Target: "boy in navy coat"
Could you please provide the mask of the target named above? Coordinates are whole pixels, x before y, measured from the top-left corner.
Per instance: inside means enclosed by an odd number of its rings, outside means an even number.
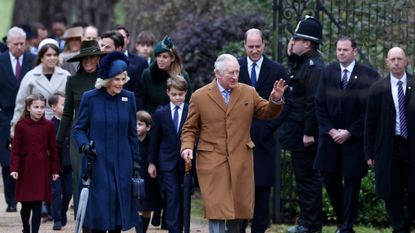
[[[154,178],[159,174],[162,188],[167,203],[166,210],[166,221],[169,233],[178,233],[182,231],[182,219],[179,217],[182,216],[182,187],[184,172],[184,161],[180,156],[180,148],[181,144],[180,139],[181,133],[181,129],[186,119],[188,111],[188,105],[184,103],[187,91],[187,81],[181,76],[172,77],[167,80],[167,94],[171,100],[169,104],[160,108],[154,113],[153,118],[154,123],[153,128],[150,133],[151,139],[148,154],[148,163],[149,161],[148,171],[149,175]]]
[[[52,199],[51,203],[52,209],[52,215],[54,222],[53,226],[53,230],[61,230],[62,227],[66,225],[67,221],[67,213],[72,195],[72,170],[69,151],[69,138],[66,138],[60,149],[58,146],[60,166],[60,172],[59,177],[56,181],[52,181]],[[57,92],[52,95],[48,100],[48,104],[50,105],[54,113],[54,117],[51,119],[55,126],[56,133],[59,127],[61,117],[62,117],[65,99],[65,94],[61,92]]]

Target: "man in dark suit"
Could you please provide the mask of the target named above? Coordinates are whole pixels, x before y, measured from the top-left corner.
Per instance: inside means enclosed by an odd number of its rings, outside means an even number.
[[[254,213],[252,221],[251,232],[265,232],[269,224],[270,219],[269,214],[270,193],[271,188],[274,184],[275,169],[276,143],[276,137],[274,133],[275,129],[275,120],[264,120],[254,119],[252,123],[251,132],[251,136],[255,146],[253,151],[254,157],[255,198]],[[239,81],[254,87],[259,95],[265,99],[269,97],[269,93],[272,91],[274,83],[279,79],[285,79],[286,74],[283,66],[269,59],[263,55],[265,44],[262,33],[259,29],[251,28],[245,34],[244,46],[246,55],[238,60],[240,67]]]
[[[141,77],[143,70],[148,66],[145,60],[142,58],[127,52],[128,61],[129,61],[127,72],[130,79],[124,86],[125,89],[131,91],[135,94],[136,100],[136,106],[137,110],[141,110],[141,100],[139,92],[139,81]],[[126,53],[125,46],[125,40],[123,34],[119,32],[124,30],[114,30],[112,31],[107,31],[102,33],[100,42],[101,50],[109,52],[116,51],[120,51]],[[131,55],[135,56],[132,58],[129,56]]]
[[[326,190],[336,215],[338,227],[337,232],[354,233],[353,226],[357,218],[358,202],[361,180],[367,173],[367,166],[364,158],[363,141],[364,117],[366,106],[367,95],[370,85],[379,79],[379,74],[375,71],[368,67],[357,63],[355,59],[358,52],[357,44],[351,37],[345,36],[338,39],[336,52],[338,61],[326,66],[322,71],[316,99],[316,112],[319,128],[319,136],[315,167],[321,173]]]
[[[8,137],[10,136],[10,122],[14,112],[16,96],[21,80],[28,71],[32,69],[35,57],[29,52],[25,52],[26,46],[26,34],[21,28],[13,27],[7,32],[7,44],[8,50],[0,55],[0,73],[1,75],[0,82],[0,158],[4,187],[5,199],[8,206],[6,210],[8,212],[16,212],[16,203],[14,195],[14,182],[10,177],[10,155],[5,145]]]
[[[376,193],[380,198],[384,199],[390,223],[394,233],[409,233],[412,224],[414,220],[415,206],[415,144],[414,144],[415,132],[415,96],[412,92],[415,87],[415,81],[413,76],[408,74],[405,70],[408,61],[404,51],[398,47],[390,49],[387,56],[386,63],[390,71],[388,76],[372,85],[368,99],[364,136],[365,155],[368,165],[374,166],[375,173]]]

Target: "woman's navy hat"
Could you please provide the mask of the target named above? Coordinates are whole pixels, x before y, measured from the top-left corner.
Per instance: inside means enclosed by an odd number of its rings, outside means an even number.
[[[174,46],[172,39],[168,36],[165,36],[162,41],[159,41],[155,46],[153,50],[155,56],[159,55],[160,53],[167,52],[171,52],[171,51]]]
[[[128,59],[125,54],[119,51],[113,51],[102,58],[100,63],[99,74],[99,78],[104,79],[108,79],[112,78],[121,73],[127,70],[128,66]]]

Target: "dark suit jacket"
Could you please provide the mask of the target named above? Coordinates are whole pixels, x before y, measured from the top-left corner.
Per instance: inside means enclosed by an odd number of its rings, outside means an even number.
[[[2,166],[8,166],[10,159],[9,153],[6,149],[4,145],[7,138],[10,134],[10,122],[12,118],[14,111],[16,97],[19,86],[22,79],[27,72],[33,68],[35,56],[29,52],[25,52],[23,56],[23,63],[22,63],[20,76],[17,80],[13,73],[13,69],[10,60],[10,56],[8,50],[0,55],[0,162]]]
[[[180,122],[179,132],[176,132],[171,114],[170,103],[169,103],[156,111],[153,116],[153,125],[150,134],[151,138],[150,143],[148,154],[148,162],[156,165],[159,171],[170,171],[176,168],[177,164],[181,171],[184,171],[184,161],[180,155],[180,149],[181,143],[180,139],[181,135],[181,130],[183,125],[186,120],[188,111],[188,105],[184,104],[182,115]]]
[[[274,183],[276,146],[276,137],[274,133],[276,127],[274,127],[277,120],[264,120],[254,119],[252,123],[251,132],[252,141],[254,142],[255,146],[253,151],[254,153],[254,162],[255,186],[272,186]],[[258,94],[264,99],[268,99],[273,88],[275,81],[281,78],[285,79],[286,73],[283,66],[269,59],[265,55],[263,61],[255,88]],[[239,59],[240,68],[239,81],[252,86],[247,65],[247,57],[243,57]]]
[[[126,84],[124,88],[128,90],[133,92],[135,94],[136,102],[136,106],[137,110],[138,110],[142,109],[141,98],[139,84],[144,69],[148,67],[147,61],[141,57],[140,57],[129,52],[128,55],[129,66],[128,67],[127,72],[130,78],[129,82],[127,83]]]
[[[390,166],[394,149],[395,126],[396,114],[395,108],[391,91],[390,76],[389,76],[377,82],[371,87],[366,114],[366,118],[364,135],[365,159],[375,159],[376,192],[380,198],[388,198],[390,194],[390,188],[391,184],[390,179]],[[415,78],[411,75],[407,74],[407,84],[405,98],[405,103],[406,117],[408,132],[408,139],[410,147],[410,163],[412,168],[410,169],[411,177],[415,177],[415,120],[415,96],[414,92],[415,84]],[[408,179],[411,181],[408,192],[415,193],[415,179]]]
[[[339,62],[335,62],[328,65],[322,70],[316,100],[316,112],[319,128],[319,133],[318,148],[315,163],[315,168],[322,171],[329,172],[335,172],[336,168],[337,160],[341,160],[341,169],[343,176],[364,176],[367,172],[367,165],[364,159],[363,144],[364,118],[368,93],[370,86],[380,78],[379,74],[370,68],[362,65],[356,62],[350,76],[349,82],[345,91],[342,87],[341,80],[341,70]],[[328,133],[329,129],[346,129],[353,135],[348,140],[341,145],[336,144]]]

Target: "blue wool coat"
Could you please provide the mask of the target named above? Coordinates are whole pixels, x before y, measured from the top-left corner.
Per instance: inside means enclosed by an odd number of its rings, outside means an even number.
[[[89,196],[84,226],[94,229],[104,230],[115,229],[116,225],[121,226],[124,232],[132,227],[138,222],[137,207],[131,191],[131,180],[133,173],[133,161],[138,162],[139,158],[138,141],[136,127],[136,105],[134,94],[131,92],[123,90],[120,94],[113,96],[109,95],[105,88],[87,91],[83,95],[80,106],[78,119],[73,129],[73,135],[78,147],[89,143],[90,140],[94,140],[98,157],[93,163],[91,183],[89,189]],[[82,157],[82,172],[86,166],[86,156]]]

